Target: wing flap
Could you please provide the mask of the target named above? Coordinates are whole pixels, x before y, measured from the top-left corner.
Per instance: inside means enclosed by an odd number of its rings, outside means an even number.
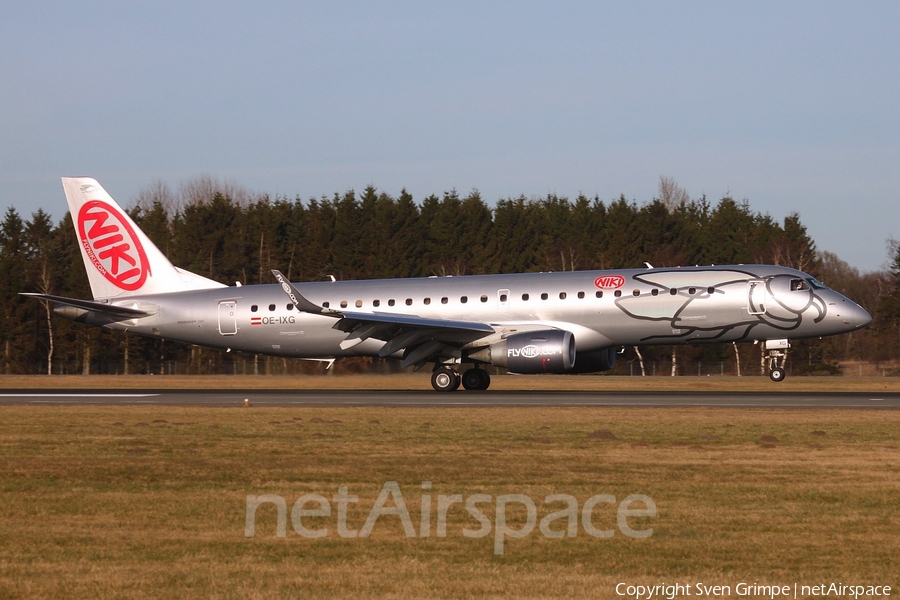
[[[409,328],[428,329],[463,332],[480,334],[478,337],[494,333],[494,328],[484,322],[433,319],[403,314],[371,313],[342,312],[342,317],[333,327],[346,332],[351,332],[362,324],[375,323]],[[377,335],[370,335],[379,339]]]

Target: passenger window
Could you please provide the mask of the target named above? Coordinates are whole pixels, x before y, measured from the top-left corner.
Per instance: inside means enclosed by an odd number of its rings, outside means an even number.
[[[577,296],[579,299],[583,299],[585,297],[585,293],[583,291],[579,291],[577,295]]]
[[[411,306],[413,302],[414,301],[410,298],[406,299],[405,303],[407,306]]]
[[[637,297],[640,296],[641,293],[640,290],[636,289],[634,290],[633,291],[633,296]]]
[[[374,301],[373,299],[373,307],[379,307],[380,305],[380,301],[379,299],[375,299]]]
[[[441,304],[447,304],[448,302],[448,298],[446,297],[442,297],[441,300]]]
[[[541,295],[541,299],[543,300],[547,300],[548,298],[548,294],[546,293],[542,293]]]
[[[530,297],[528,293],[524,293],[523,295],[522,293],[522,300],[524,301],[528,301]]]
[[[659,292],[659,290],[658,289],[654,289],[651,291],[651,295],[654,296],[658,296]]]
[[[430,298],[425,298],[423,302],[426,305],[430,305],[431,301]]]
[[[562,299],[566,299],[567,295],[566,292],[560,292],[559,294],[559,298]]]
[[[598,299],[603,297],[603,291],[601,290],[595,292],[595,297],[598,298]]]
[[[395,305],[395,300],[393,299],[389,299],[388,301],[388,305],[392,307],[393,306]]]
[[[294,305],[290,303],[289,302],[286,306],[286,308],[288,311],[292,311],[294,307]]]
[[[482,295],[480,299],[482,303],[486,303],[488,300],[488,296],[486,295]]]
[[[715,292],[715,288],[713,287],[709,287],[707,291],[708,291],[709,294],[714,294]]]
[[[357,308],[361,308],[363,305],[363,304],[362,300],[358,300],[354,303]]]
[[[255,312],[254,313],[258,311],[258,306],[256,305],[252,305],[251,308],[251,312]]]
[[[670,291],[670,295],[677,295],[677,289],[675,288],[671,288]]]
[[[330,306],[330,302],[326,301],[321,305],[325,308],[329,308]]]
[[[618,298],[619,297],[621,297],[622,293],[622,291],[621,290],[617,290],[614,292],[614,296]]]
[[[276,305],[274,304],[270,304],[268,308],[270,312],[274,312],[276,309]]]
[[[464,304],[467,303],[468,299],[467,296],[463,296],[460,298],[460,302]]]
[[[696,288],[692,287],[691,286],[688,291],[690,295],[694,295],[696,292]]]
[[[342,301],[340,303],[341,308],[346,308],[348,304],[346,300]]]
[[[508,299],[506,294],[501,294],[500,297],[500,302],[504,303],[507,302],[507,298]]]

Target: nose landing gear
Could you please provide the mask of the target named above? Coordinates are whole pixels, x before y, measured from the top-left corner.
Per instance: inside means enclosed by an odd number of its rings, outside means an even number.
[[[784,368],[780,367],[775,367],[770,369],[769,376],[771,380],[777,382],[781,381],[785,378],[786,374]]]
[[[788,340],[769,340],[765,342],[765,348],[767,352],[766,360],[770,379],[775,382],[781,382],[786,376],[786,372],[783,365],[786,358],[786,349],[790,348],[790,344]]]

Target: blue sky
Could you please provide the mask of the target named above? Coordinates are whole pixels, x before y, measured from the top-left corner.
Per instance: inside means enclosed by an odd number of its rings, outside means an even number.
[[[395,196],[405,187],[417,199],[454,188],[464,194],[477,188],[489,204],[505,197],[584,194],[611,201],[621,194],[640,203],[653,199],[660,176],[671,176],[694,197],[747,199],[753,209],[778,219],[797,211],[818,245],[866,272],[887,264],[886,239],[900,236],[900,3],[893,2],[413,2],[29,2],[6,0],[0,7],[0,191],[0,211],[14,205],[25,218],[40,207],[60,219],[66,210],[59,176],[93,175],[125,206],[158,179],[177,186],[198,175],[209,175],[272,195],[316,197],[372,185]]]

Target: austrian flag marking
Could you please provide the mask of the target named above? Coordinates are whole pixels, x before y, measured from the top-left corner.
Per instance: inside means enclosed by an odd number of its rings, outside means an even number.
[[[625,278],[620,275],[605,275],[597,277],[594,281],[595,286],[600,289],[617,289],[623,286],[625,282]]]
[[[79,211],[77,222],[79,236],[84,251],[95,268],[109,281],[122,290],[135,291],[141,288],[150,272],[149,262],[144,250],[133,229],[121,213],[112,206],[96,200],[86,202]]]

